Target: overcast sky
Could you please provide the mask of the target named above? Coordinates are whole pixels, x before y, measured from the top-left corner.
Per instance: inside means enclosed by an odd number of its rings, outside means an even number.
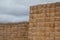
[[[0,23],[4,23],[13,22],[18,22],[29,21],[29,6],[33,5],[42,4],[48,3],[59,2],[60,0],[0,0]]]

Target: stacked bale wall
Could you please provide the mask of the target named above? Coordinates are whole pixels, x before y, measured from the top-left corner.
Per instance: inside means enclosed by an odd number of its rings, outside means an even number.
[[[28,39],[31,40],[60,40],[60,24],[59,26],[60,22],[60,2],[55,2],[57,3],[51,3],[39,5],[33,6],[30,7],[30,18],[29,27],[30,25],[29,30],[29,34]]]
[[[14,23],[4,24],[0,24],[0,40],[28,40],[28,24],[30,23],[24,22],[22,23]]]

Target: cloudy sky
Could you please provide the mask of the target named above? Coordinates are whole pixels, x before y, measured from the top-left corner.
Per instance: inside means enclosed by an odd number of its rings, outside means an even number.
[[[4,23],[13,22],[18,22],[29,21],[29,7],[32,5],[42,4],[55,2],[59,2],[60,0],[0,0],[0,23]]]

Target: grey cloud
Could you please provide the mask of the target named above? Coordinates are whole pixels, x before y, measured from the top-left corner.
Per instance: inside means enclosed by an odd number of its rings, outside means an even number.
[[[26,17],[22,16],[19,17],[11,15],[7,15],[3,14],[4,15],[0,14],[0,23],[6,23],[13,22],[11,23],[16,22],[29,21],[26,19],[29,19],[29,16],[24,16]],[[3,16],[5,17],[2,17]]]
[[[6,4],[4,3],[5,5],[0,5],[0,10],[3,14],[14,14],[15,15],[16,14],[16,15],[19,15],[20,14],[21,15],[21,14],[28,14],[24,12],[28,11],[28,8],[26,6],[23,5],[20,5],[16,3],[16,4],[12,3],[13,5],[7,5],[8,3],[6,3]],[[13,6],[13,5],[15,5]],[[11,3],[11,2],[10,2]]]
[[[21,0],[15,0],[18,4],[22,4],[27,6],[40,4],[50,3],[55,2],[59,2],[60,0],[23,0],[25,1]]]
[[[6,23],[11,22],[15,22],[28,21],[29,19],[29,13],[26,11],[28,11],[28,7],[24,5],[16,3],[16,1],[12,0],[0,0],[0,23]]]

